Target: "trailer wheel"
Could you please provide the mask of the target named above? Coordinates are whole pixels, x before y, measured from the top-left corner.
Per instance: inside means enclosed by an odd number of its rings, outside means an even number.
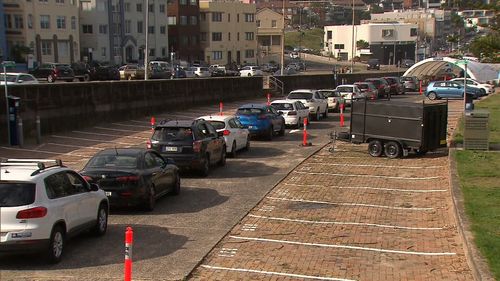
[[[379,140],[372,140],[369,142],[368,149],[368,153],[373,157],[380,157],[382,154],[383,150],[383,146],[381,141]]]
[[[387,157],[393,159],[401,157],[402,151],[402,149],[399,143],[394,141],[390,141],[385,144],[384,152]]]

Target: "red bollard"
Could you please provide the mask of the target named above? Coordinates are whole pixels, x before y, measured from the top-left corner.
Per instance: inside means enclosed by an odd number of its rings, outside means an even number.
[[[267,95],[267,105],[269,106],[271,104],[270,99],[271,99],[271,95],[269,92]]]
[[[309,142],[307,140],[307,127],[308,119],[306,118],[304,118],[303,125],[303,141],[302,146],[310,146],[313,144]]]
[[[419,94],[422,95],[422,82],[420,79],[419,83],[420,81],[419,86],[420,84],[419,90]]]
[[[154,131],[154,129],[156,122],[154,115],[153,118],[152,116],[150,122],[152,131]]]
[[[344,108],[344,104],[342,104],[344,103],[340,104],[340,126],[343,127],[344,127],[344,116],[343,112]]]
[[[131,227],[127,227],[126,229],[125,236],[125,259],[124,280],[127,281],[131,281],[132,275],[132,260],[133,240],[133,231]]]
[[[219,107],[219,115],[222,116],[223,114],[223,104],[224,103],[220,102]]]

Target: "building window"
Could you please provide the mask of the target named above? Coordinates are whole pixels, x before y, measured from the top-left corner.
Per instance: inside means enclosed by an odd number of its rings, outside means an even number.
[[[332,31],[327,31],[327,40],[331,40],[332,38]]]
[[[7,14],[5,16],[5,27],[8,28],[12,28],[12,22],[11,15]]]
[[[71,28],[72,30],[76,30],[77,22],[76,18],[77,17],[73,16],[71,18]]]
[[[254,58],[254,50],[245,50],[245,58]]]
[[[124,3],[124,11],[126,12],[130,12],[130,8],[131,6],[129,2],[125,2],[127,3]]]
[[[339,50],[343,50],[345,47],[345,45],[343,44],[334,44],[334,49]]]
[[[101,55],[102,57],[106,57],[106,47],[102,47],[101,50]]]
[[[31,14],[29,14],[27,20],[27,24],[29,29],[32,29],[33,27],[33,15]]]
[[[161,50],[161,55],[162,57],[166,57],[167,53],[167,51],[166,47],[162,47]]]
[[[148,31],[148,33],[153,34],[155,33],[155,26],[149,26]]]
[[[59,56],[65,57],[69,56],[69,42],[67,41],[58,41],[57,44],[58,49],[57,49]]]
[[[200,35],[200,41],[205,42],[207,41],[207,33],[205,32],[201,32]]]
[[[186,16],[180,16],[180,25],[187,25],[188,17]]]
[[[128,34],[129,33],[131,33],[131,20],[125,20],[124,23],[125,25],[124,32]]]
[[[52,55],[52,41],[46,40],[42,40],[41,43],[42,55]]]
[[[114,56],[121,56],[121,48],[119,47],[115,47],[117,46],[113,47],[113,50]]]
[[[168,25],[176,25],[176,16],[168,16]]]
[[[231,14],[228,13],[227,15],[228,19],[228,22],[232,21],[231,20]]]
[[[159,8],[160,13],[165,13],[165,4],[161,4],[160,3]]]
[[[257,27],[261,27],[261,23],[260,20],[257,20],[256,23]]]
[[[277,45],[277,46],[281,45],[281,36],[279,35],[275,35],[271,36],[272,45]]]
[[[155,48],[151,48],[149,51],[149,56],[156,56],[156,52]]]
[[[254,40],[254,33],[252,32],[245,32],[245,39],[248,40]]]
[[[40,3],[48,3],[48,0],[39,0]]]
[[[181,45],[186,46],[188,45],[189,41],[189,37],[185,35],[184,35],[180,37],[181,41]]]
[[[222,20],[222,12],[213,12],[212,15],[212,22],[221,22]]]
[[[64,16],[57,16],[56,22],[57,24],[57,28],[60,29],[66,29],[66,17]]]
[[[105,12],[106,10],[106,3],[103,1],[99,1],[96,3],[97,9],[100,12]]]
[[[137,4],[136,5],[136,11],[138,12],[142,12],[142,5],[143,4],[139,3]]]
[[[187,5],[187,0],[179,0],[180,5]]]
[[[40,25],[41,29],[50,29],[50,16],[48,15],[41,15],[40,18]]]
[[[271,27],[275,28],[276,26],[277,28],[277,21],[276,20],[272,20],[271,25]]]
[[[90,2],[83,2],[82,0],[81,5],[81,9],[84,11],[91,11],[92,9],[92,3]]]
[[[82,25],[82,32],[85,34],[92,34],[93,32],[93,25]]]
[[[197,5],[197,0],[190,0],[190,5]]]
[[[150,13],[154,13],[154,4],[150,4],[149,7],[149,11]]]
[[[143,23],[142,21],[138,21],[137,24],[137,33],[143,33]]]
[[[198,20],[197,16],[191,16],[190,19],[190,24],[193,25],[197,25]]]
[[[213,51],[212,54],[212,58],[215,60],[222,60],[222,51]]]
[[[196,35],[192,35],[194,36],[191,36],[191,39],[190,44],[193,45],[197,45],[198,43],[198,37]]]
[[[389,38],[394,36],[394,30],[392,29],[384,29],[386,30],[382,30],[382,37],[385,38]]]
[[[410,31],[410,36],[413,37],[417,36],[418,35],[418,31],[417,28],[411,28]]]
[[[23,29],[24,27],[23,20],[23,16],[21,15],[14,15],[14,25],[16,29]]]
[[[244,14],[245,16],[245,22],[254,22],[254,14],[250,13],[246,13]]]
[[[200,15],[200,20],[202,21],[206,21],[206,13],[205,12],[201,12]]]
[[[222,32],[213,32],[212,35],[212,41],[222,41]]]
[[[237,41],[241,40],[240,39],[240,33],[238,31],[237,36]]]
[[[231,41],[231,34],[232,33],[228,32],[228,41]]]
[[[160,34],[166,34],[166,27],[167,26],[164,25],[160,26]]]
[[[237,14],[237,22],[241,21],[240,20],[239,14]]]
[[[65,1],[63,0],[56,0],[55,2],[58,4],[64,4]]]

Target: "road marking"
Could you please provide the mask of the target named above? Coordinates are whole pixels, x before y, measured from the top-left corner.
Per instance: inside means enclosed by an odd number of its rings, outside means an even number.
[[[58,155],[62,155],[75,156],[84,158],[88,158],[88,155],[85,155],[75,154],[71,152],[67,153],[55,152],[43,150],[38,150],[21,148],[5,147],[2,146],[1,148],[8,150],[12,150],[23,151],[40,153]]]
[[[329,205],[352,206],[358,206],[378,208],[387,209],[399,210],[418,211],[427,211],[434,210],[434,208],[430,208],[408,207],[404,207],[390,206],[370,204],[358,203],[335,202],[331,202],[311,200],[299,199],[287,198],[283,198],[271,197],[269,196],[265,198],[267,198],[271,200],[282,201],[302,202],[306,203],[323,204]]]
[[[50,137],[61,138],[77,140],[88,141],[106,143],[111,143],[115,144],[126,145],[130,146],[131,145],[136,145],[132,143],[126,143],[114,141],[99,140],[83,138],[74,137],[64,136],[53,135]]]
[[[389,225],[369,223],[347,222],[325,221],[317,221],[297,219],[292,219],[276,217],[271,217],[255,215],[249,214],[249,217],[259,218],[264,219],[281,221],[294,222],[314,224],[321,224],[346,225],[365,226],[385,228],[399,229],[410,230],[444,230],[440,227],[436,228],[414,227],[410,227],[393,225]]]
[[[105,149],[103,148],[101,148],[89,146],[70,145],[66,144],[49,143],[47,143],[47,145],[51,145],[67,147],[73,147],[83,149],[101,150]]]
[[[145,128],[149,128],[150,130],[151,126],[143,125],[133,125],[118,123],[111,123],[114,125],[128,127],[132,127],[139,128],[137,127]]]
[[[378,252],[385,253],[404,254],[411,255],[434,256],[447,256],[456,255],[456,253],[450,252],[418,252],[410,251],[394,250],[374,248],[345,245],[328,244],[316,243],[303,242],[283,240],[272,239],[260,238],[248,237],[236,236],[230,235],[229,237],[234,239],[255,241],[266,242],[280,243],[285,244],[299,245],[319,247],[332,248],[340,248],[345,249],[360,250]]]
[[[389,168],[410,169],[433,169],[442,168],[445,166],[402,166],[384,165],[364,164],[351,164],[345,163],[347,164],[337,163],[329,163],[313,162],[309,162],[305,164],[319,164],[329,166],[339,166],[360,167],[366,167],[385,168]]]
[[[122,132],[139,133],[143,132],[142,133],[150,132],[149,131],[140,129],[139,131],[137,130],[133,130],[121,129],[111,128],[95,126],[94,128],[97,129],[104,130],[108,130]]]
[[[205,265],[201,265],[201,267],[209,269],[218,270],[223,270],[241,272],[251,273],[255,273],[267,275],[273,275],[291,277],[305,279],[321,280],[340,281],[355,281],[357,280],[339,278],[329,277],[314,276],[308,275],[295,274],[278,272],[266,271],[249,269],[224,267]]]
[[[93,132],[75,131],[71,131],[75,133],[76,133],[92,135],[107,136],[122,138],[129,138],[140,139],[145,140],[150,138],[143,137],[131,136],[115,135],[111,134],[97,133]]]
[[[128,122],[130,122],[142,124],[150,124],[150,121],[136,120],[128,120]]]
[[[447,190],[443,189],[421,190],[409,189],[387,188],[381,188],[365,186],[341,186],[327,185],[329,186],[321,185],[307,184],[303,184],[283,183],[286,185],[300,186],[307,187],[325,187],[329,188],[348,189],[367,189],[371,190],[390,191],[402,192],[417,193],[422,193],[443,192],[447,192]]]
[[[327,172],[306,172],[294,171],[294,173],[302,174],[319,175],[341,176],[352,177],[358,177],[379,178],[391,179],[406,180],[428,180],[439,179],[443,177],[406,177],[388,176],[374,175],[354,174],[329,173]]]
[[[259,211],[264,212],[270,212],[274,210],[275,206],[269,205],[263,205],[259,210]]]
[[[218,256],[227,257],[234,257],[236,254],[238,250],[239,249],[231,248],[223,248],[219,251]]]
[[[243,230],[241,231],[255,231],[257,228],[257,224],[244,224],[241,229]]]

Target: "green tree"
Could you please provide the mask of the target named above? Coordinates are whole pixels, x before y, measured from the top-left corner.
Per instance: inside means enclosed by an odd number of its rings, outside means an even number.
[[[12,47],[10,51],[11,55],[11,59],[15,61],[15,62],[24,63],[26,62],[26,55],[30,53],[31,51],[32,50],[28,47],[26,46],[14,45],[16,46]]]
[[[357,50],[358,49],[365,49],[369,48],[369,43],[367,41],[363,40],[358,40],[356,43]]]
[[[499,34],[493,34],[495,33],[480,37],[473,40],[470,46],[470,50],[476,57],[481,58],[486,58],[490,61],[496,63],[500,63],[500,56],[497,54],[500,54],[500,38]]]

